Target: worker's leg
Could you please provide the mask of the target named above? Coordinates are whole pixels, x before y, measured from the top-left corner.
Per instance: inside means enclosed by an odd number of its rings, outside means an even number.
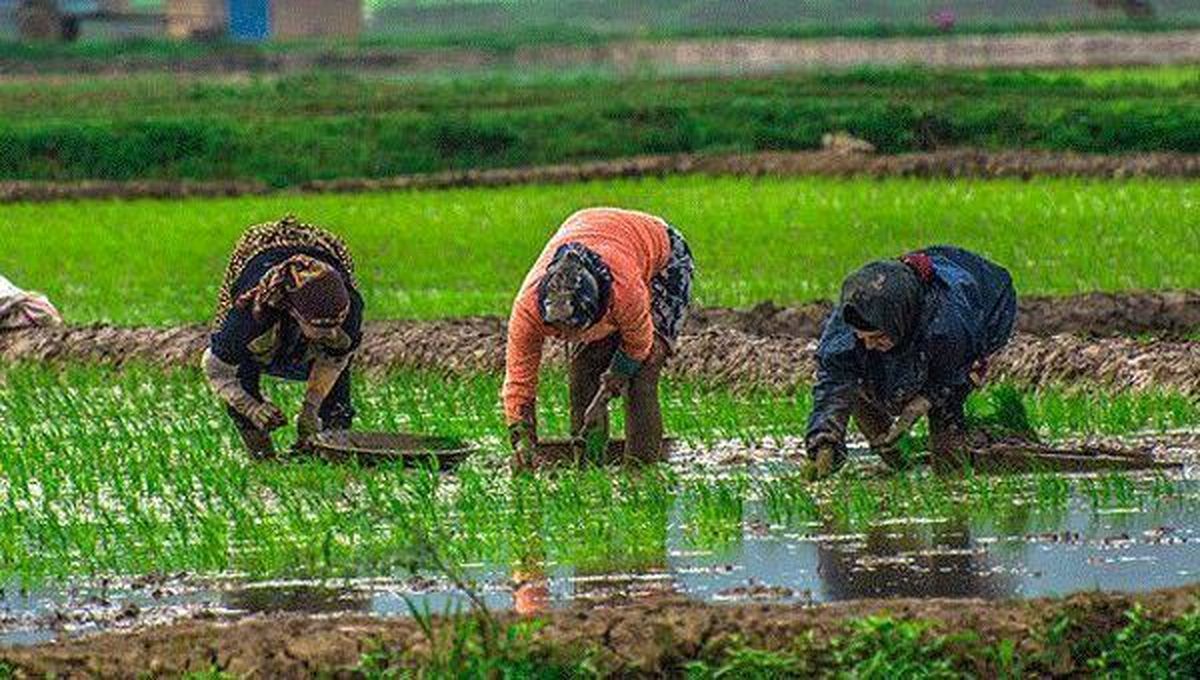
[[[876,447],[874,443],[885,438],[895,419],[880,406],[865,392],[860,390],[853,401],[851,413],[854,421],[860,431],[871,445],[871,450],[879,456],[890,468],[899,470],[908,467],[907,463],[896,447]]]
[[[351,365],[349,362],[320,406],[319,413],[323,430],[350,430],[355,413],[351,399]]]
[[[933,467],[939,471],[950,471],[970,466],[972,462],[971,442],[965,419],[964,407],[966,393],[960,399],[956,396],[934,406],[929,413],[930,439],[930,449],[933,456]]]
[[[585,413],[599,389],[602,375],[608,368],[619,343],[619,335],[615,333],[599,341],[572,347],[569,370],[569,392],[571,427],[572,433],[579,433],[583,426]],[[608,430],[607,406],[596,428],[607,438]]]
[[[628,459],[648,462],[659,460],[662,451],[663,429],[661,406],[659,400],[658,385],[662,369],[669,352],[665,340],[656,337],[653,351],[648,359],[630,381],[626,402],[625,437],[625,455]]]
[[[669,225],[667,231],[670,252],[665,268],[651,280],[651,315],[655,330],[654,344],[650,355],[630,381],[626,403],[626,435],[625,456],[631,460],[654,461],[661,457],[663,449],[663,427],[658,385],[663,367],[669,356],[674,353],[676,344],[685,322],[690,301],[694,271],[694,261],[689,247],[681,234]]]
[[[256,427],[250,420],[231,407],[227,407],[227,411],[234,422],[236,428],[247,450],[252,457],[259,458],[268,458],[274,455],[274,448],[269,432]],[[238,370],[238,379],[243,389],[257,399],[262,401],[261,388],[261,372],[257,366],[250,364],[242,364]]]

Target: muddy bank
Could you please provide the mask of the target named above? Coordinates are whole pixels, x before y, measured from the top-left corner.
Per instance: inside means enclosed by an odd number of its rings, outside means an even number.
[[[1121,390],[1172,390],[1200,396],[1200,342],[1154,340],[1145,343],[1125,338],[1089,339],[1071,335],[1042,337],[1021,333],[992,361],[991,378],[1033,387],[1077,382]],[[668,365],[669,376],[731,386],[760,386],[787,391],[810,385],[815,371],[815,339],[760,336],[733,329],[716,327],[682,336],[677,354]],[[376,373],[405,368],[437,371],[462,375],[504,370],[504,324],[496,318],[457,321],[370,323],[355,361],[357,366]],[[84,362],[118,366],[128,363],[146,363],[168,367],[196,365],[207,338],[203,325],[169,329],[126,329],[98,326],[36,331],[19,331],[0,335],[0,361]],[[563,343],[552,342],[546,357],[548,362],[563,363]]]
[[[609,179],[659,177],[683,174],[750,177],[787,176],[970,178],[1092,177],[1101,178],[1153,177],[1200,178],[1200,155],[1179,153],[1087,154],[1027,150],[999,151],[960,149],[890,155],[812,151],[717,155],[694,154],[650,156],[571,164],[485,170],[452,171],[374,179],[358,178],[316,181],[285,189],[275,189],[259,181],[190,182],[169,180],[53,182],[31,181],[0,181],[0,203],[53,201],[60,200],[216,197],[278,193],[338,193],[568,183]]]
[[[1183,337],[1200,328],[1200,291],[1149,291],[1114,293],[1095,292],[1069,296],[1030,296],[1019,299],[1018,332],[1044,336],[1066,333],[1099,337],[1125,335],[1152,334],[1165,337]],[[751,335],[808,338],[819,337],[822,325],[832,308],[832,302],[824,301],[784,308],[769,301],[748,309],[706,308],[690,312],[688,331],[695,332],[715,328],[735,329]]]
[[[1143,606],[1150,619],[1167,620],[1186,614],[1195,607],[1200,585],[1137,595],[1090,593],[1063,598],[995,603],[980,600],[928,599],[863,600],[819,607],[768,605],[718,606],[672,597],[610,608],[575,608],[549,613],[528,642],[532,657],[540,662],[581,661],[587,653],[600,670],[630,676],[680,675],[687,660],[716,658],[740,640],[745,645],[768,650],[794,649],[798,637],[811,633],[819,644],[844,633],[847,622],[880,613],[899,619],[930,621],[934,636],[973,631],[983,647],[1010,639],[1030,674],[1068,675],[1085,671],[1084,658],[1074,658],[1073,650],[1094,648],[1128,623],[1124,615],[1135,603]],[[420,658],[428,654],[430,645],[412,620],[353,616],[333,617],[274,616],[252,617],[234,622],[190,621],[128,634],[104,634],[76,641],[0,651],[0,658],[21,676],[102,677],[176,676],[187,672],[221,670],[239,677],[309,677],[320,672],[348,674],[358,665],[363,654],[383,649]],[[1053,622],[1067,620],[1055,639],[1043,634]],[[987,676],[989,659],[980,654],[975,671]],[[502,615],[502,624],[514,620]]]

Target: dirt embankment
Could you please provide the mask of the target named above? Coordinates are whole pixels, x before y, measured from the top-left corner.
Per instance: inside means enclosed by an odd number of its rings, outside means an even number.
[[[1155,177],[1200,178],[1200,155],[1183,153],[1087,154],[1027,150],[999,151],[959,149],[891,155],[814,151],[713,155],[694,154],[649,156],[571,164],[483,170],[452,171],[374,179],[358,178],[315,181],[280,190],[255,180],[204,182],[159,180],[54,182],[32,181],[0,181],[0,203],[54,201],[59,200],[216,197],[278,193],[338,193],[567,183],[622,178],[642,178],[689,174],[744,177],[787,176],[970,178],[1094,177],[1099,178]]]
[[[597,667],[623,676],[652,677],[681,672],[686,660],[719,658],[722,651],[740,643],[760,649],[795,651],[795,640],[810,632],[819,643],[843,634],[847,621],[878,614],[932,623],[932,634],[977,633],[980,646],[1011,640],[1030,674],[1068,676],[1085,671],[1083,659],[1072,658],[1072,648],[1097,646],[1128,623],[1123,614],[1136,603],[1143,606],[1149,619],[1165,620],[1179,617],[1195,608],[1200,586],[1135,595],[1087,593],[1060,599],[1003,602],[926,599],[866,600],[815,607],[780,605],[715,606],[673,597],[614,608],[577,608],[551,612],[529,642],[535,658],[546,661],[580,661],[587,653]],[[69,642],[0,651],[0,659],[25,677],[109,677],[176,676],[189,672],[226,671],[238,677],[269,678],[311,677],[319,673],[348,677],[364,653],[384,649],[423,657],[430,646],[412,619],[383,620],[359,616],[333,617],[272,616],[250,618],[228,624],[192,621],[125,634],[111,633]],[[1054,621],[1068,621],[1053,641],[1044,633]],[[981,677],[989,674],[991,661],[979,654],[976,671]]]
[[[1172,337],[1184,336],[1200,328],[1200,291],[1149,291],[1145,292],[1113,293],[1095,292],[1069,296],[1030,296],[1019,299],[1018,332],[1044,336],[1066,333],[1099,337],[1144,334]],[[782,307],[768,301],[748,309],[710,308],[695,310],[690,314],[688,330],[692,332],[714,328],[735,329],[752,335],[814,338],[820,335],[822,325],[833,307],[831,302],[823,301],[792,307]]]
[[[1123,337],[1093,338],[1059,332],[1139,332],[1158,329],[1148,325],[1156,318],[1172,332],[1195,327],[1200,294],[1184,292],[1115,296],[1091,294],[1079,298],[1035,299],[1022,303],[1030,312],[1015,340],[992,362],[992,376],[1032,386],[1082,382],[1118,389],[1171,389],[1200,396],[1200,342],[1157,340],[1143,342]],[[702,310],[680,340],[679,351],[667,367],[670,375],[734,386],[757,385],[787,390],[810,384],[815,368],[815,334],[820,322],[819,306],[782,310],[760,306],[756,311]],[[411,368],[467,374],[502,371],[504,359],[504,321],[498,318],[472,318],[437,321],[390,321],[369,323],[356,359],[357,365],[373,372]],[[0,362],[39,361],[78,362],[120,365],[131,362],[170,366],[195,365],[206,342],[207,329],[201,324],[168,329],[121,328],[92,326],[0,333]],[[547,356],[549,362],[563,362],[563,343],[552,342]],[[1157,317],[1147,311],[1173,309],[1175,316],[1162,312]],[[1094,315],[1087,314],[1088,300],[1095,302]],[[1040,329],[1052,335],[1036,335]]]

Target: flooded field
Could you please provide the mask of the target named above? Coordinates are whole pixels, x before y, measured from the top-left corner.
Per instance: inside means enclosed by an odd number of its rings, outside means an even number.
[[[660,543],[645,545],[644,530],[611,529],[609,543],[640,542],[635,563],[605,565],[603,560],[554,561],[534,539],[514,564],[470,563],[449,567],[451,574],[428,569],[373,578],[272,580],[254,581],[236,576],[155,575],[25,591],[15,584],[4,590],[0,606],[0,645],[29,645],[102,631],[133,629],[181,620],[234,620],[257,614],[366,614],[391,618],[470,610],[473,596],[492,610],[541,613],[578,604],[607,607],[679,596],[700,602],[808,604],[862,599],[925,598],[1032,598],[1094,591],[1141,592],[1200,583],[1200,531],[1193,521],[1200,497],[1194,454],[1179,447],[1196,436],[1182,433],[1159,438],[1158,453],[1185,463],[1178,472],[964,479],[954,483],[958,492],[972,499],[945,505],[942,512],[876,516],[878,509],[857,508],[864,515],[810,520],[789,510],[787,498],[771,497],[786,481],[791,442],[769,443],[732,461],[726,447],[676,451],[670,467],[697,471],[698,479],[726,482],[715,487],[718,498],[696,499],[693,485],[673,496],[664,515]],[[861,449],[847,475],[882,477],[884,473]]]

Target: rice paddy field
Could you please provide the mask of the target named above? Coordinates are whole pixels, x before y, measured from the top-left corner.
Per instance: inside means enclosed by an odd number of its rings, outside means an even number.
[[[671,153],[811,149],[833,124],[876,142],[883,154],[963,144],[982,149],[1171,152],[1186,170],[1195,150],[1195,69],[1168,68],[936,73],[907,68],[746,78],[534,73],[363,79],[330,75],[228,79],[143,77],[0,82],[0,177],[22,180],[230,180],[292,190],[236,197],[0,203],[0,274],[48,295],[63,313],[66,329],[0,331],[0,677],[910,677],[1187,677],[1200,660],[1200,364],[1200,190],[1192,177],[969,179],[689,175],[511,186],[321,194],[294,187],[307,181]],[[971,424],[1082,452],[1125,446],[1156,463],[1145,470],[891,471],[852,429],[847,469],[823,482],[802,474],[816,333],[737,322],[735,307],[795,319],[805,303],[836,300],[845,274],[865,263],[940,242],[964,246],[1008,267],[1022,300],[1053,308],[1053,323],[1023,328],[966,407]],[[696,257],[695,301],[706,319],[689,326],[661,387],[668,459],[638,466],[569,465],[532,471],[514,469],[500,406],[503,324],[515,290],[551,233],[576,208],[610,204],[658,213],[686,236]],[[343,235],[355,257],[370,335],[354,371],[355,429],[443,436],[472,451],[458,468],[298,456],[251,460],[196,361],[231,247],[244,228],[289,214]],[[558,346],[547,357],[537,408],[543,437],[568,437],[567,386]],[[304,386],[266,380],[267,395],[294,418]],[[921,422],[899,445],[912,456],[926,448],[929,427]],[[131,337],[165,339],[127,361]],[[281,452],[296,438],[291,425],[274,434]],[[56,352],[71,343],[96,343],[95,352]],[[625,414],[615,407],[611,431],[621,433]]]
[[[797,471],[810,405],[807,383],[789,388],[672,376],[662,387],[666,430],[674,441],[669,462],[641,468],[568,468],[521,474],[509,472],[507,436],[497,403],[501,375],[404,368],[361,375],[354,388],[360,429],[419,432],[468,441],[477,453],[452,473],[394,463],[368,466],[301,458],[283,463],[251,462],[196,368],[15,363],[0,367],[0,572],[0,639],[13,649],[105,631],[154,629],[193,620],[337,614],[401,621],[449,612],[554,612],[679,597],[720,607],[970,597],[999,602],[1097,591],[1147,593],[1192,585],[1200,571],[1196,458],[1200,405],[1192,392],[1152,388],[1120,391],[1077,381],[1029,389],[1019,384],[994,383],[972,397],[968,411],[976,422],[997,421],[1017,403],[1040,438],[1060,444],[1101,441],[1136,444],[1181,467],[1149,472],[936,476],[927,471],[888,472],[855,440],[850,468],[830,482],[810,482]],[[1022,295],[1199,288],[1195,184],[1184,180],[956,180],[677,178],[330,196],[297,194],[223,199],[62,202],[5,205],[4,272],[47,292],[72,324],[176,326],[207,321],[229,247],[244,226],[290,212],[344,234],[356,257],[371,320],[505,314],[514,286],[558,222],[578,205],[631,205],[663,214],[687,235],[698,257],[697,304],[744,307],[769,298],[787,304],[835,297],[843,273],[867,260],[936,242],[958,242],[1008,265]],[[567,436],[565,379],[551,366],[538,402],[544,434]],[[300,386],[268,382],[269,396],[290,411],[301,396]],[[403,664],[398,657],[363,654],[358,669]],[[462,651],[448,667],[497,654]],[[919,450],[926,435],[921,425],[904,446]],[[744,658],[713,656],[709,672]],[[295,436],[288,427],[276,436],[282,448]]]

